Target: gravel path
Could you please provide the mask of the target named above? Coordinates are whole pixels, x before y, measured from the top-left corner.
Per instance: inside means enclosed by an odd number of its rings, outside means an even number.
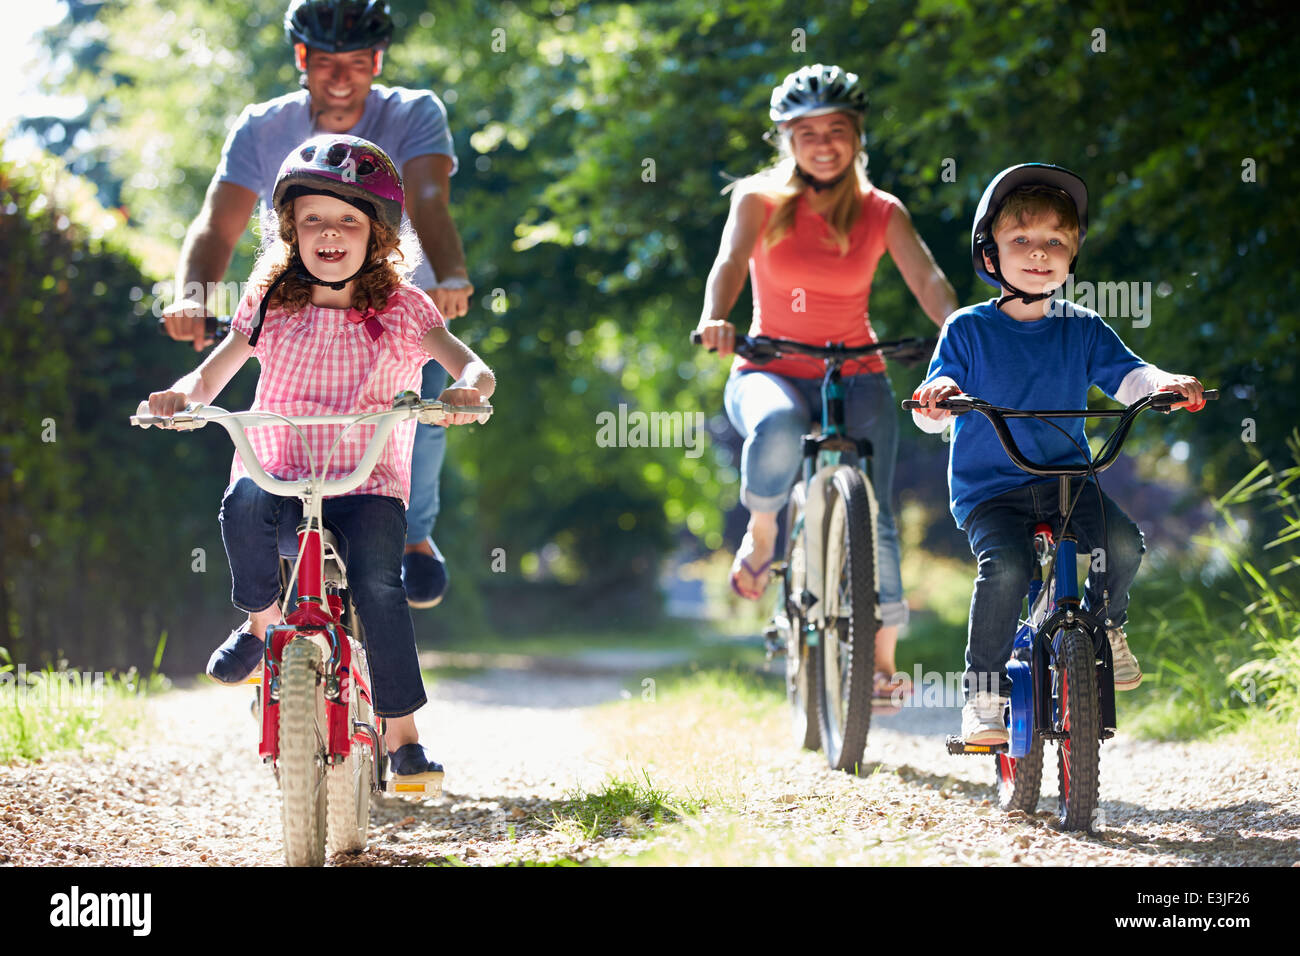
[[[1104,745],[1101,768],[1103,827],[1097,835],[1064,834],[1050,825],[1055,799],[1055,751],[1046,752],[1043,797],[1036,816],[1002,814],[993,804],[991,761],[947,756],[941,738],[958,725],[956,710],[909,708],[875,720],[866,756],[874,762],[859,779],[829,772],[818,755],[795,756],[782,740],[746,741],[750,769],[739,818],[756,822],[773,842],[790,841],[800,828],[830,842],[840,861],[871,863],[893,856],[910,862],[1054,865],[1300,865],[1300,762],[1264,764],[1222,744],[1156,744],[1120,738]],[[54,757],[29,767],[0,767],[0,865],[277,865],[282,861],[278,793],[271,773],[256,756],[256,725],[249,711],[251,691],[207,686],[172,692],[150,702],[166,740],[140,741],[117,753]],[[549,824],[567,790],[599,785],[621,755],[611,753],[590,707],[625,695],[625,678],[597,671],[577,674],[509,668],[438,680],[434,701],[418,715],[422,733],[449,769],[443,798],[418,800],[382,795],[373,802],[371,848],[358,856],[334,858],[335,865],[417,865],[454,859],[475,865],[526,860],[627,858],[663,841],[636,839],[619,829],[593,839]],[[834,805],[837,819],[827,824],[825,808]]]

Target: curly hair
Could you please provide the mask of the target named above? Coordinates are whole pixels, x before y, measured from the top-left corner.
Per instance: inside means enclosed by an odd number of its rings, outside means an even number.
[[[380,312],[386,307],[388,296],[414,271],[414,263],[408,261],[403,248],[412,248],[413,235],[407,223],[399,234],[379,219],[371,219],[366,261],[361,272],[355,279],[352,294],[352,307],[360,311],[370,308]],[[250,279],[250,286],[264,291],[284,273],[295,259],[300,259],[294,216],[295,201],[288,201],[278,211],[278,237],[265,244],[259,254]],[[291,273],[272,293],[268,308],[282,308],[290,312],[300,311],[310,303],[313,285]]]

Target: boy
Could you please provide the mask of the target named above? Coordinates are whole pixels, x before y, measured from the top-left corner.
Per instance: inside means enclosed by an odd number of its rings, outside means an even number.
[[[1001,298],[960,310],[947,318],[924,382],[912,396],[924,406],[912,413],[918,426],[929,432],[941,431],[952,413],[933,407],[938,401],[963,392],[1004,407],[1083,409],[1092,384],[1126,405],[1154,391],[1175,390],[1187,400],[1172,407],[1203,408],[1202,385],[1193,377],[1165,372],[1138,359],[1097,314],[1051,297],[1073,271],[1087,228],[1087,192],[1082,179],[1062,167],[1033,163],[1007,168],[994,179],[981,198],[972,231],[972,260],[978,276],[1001,292]],[[1058,481],[1025,474],[1010,462],[986,418],[972,413],[955,420],[949,462],[950,507],[978,562],[968,631],[962,737],[968,744],[998,744],[1009,740],[1003,717],[1011,686],[1005,670],[1032,569],[1032,526],[1058,513]],[[1071,494],[1079,496],[1070,521],[1082,554],[1104,548],[1105,570],[1086,579],[1084,608],[1103,616],[1112,650],[1117,691],[1139,686],[1143,675],[1123,633],[1129,591],[1144,550],[1139,528],[1107,497],[1103,496],[1109,542],[1103,539],[1102,508],[1094,488],[1079,494],[1082,479],[1073,479]],[[1009,423],[1017,442],[1032,459],[1051,464],[1079,462],[1078,446],[1087,449],[1083,418],[1056,420],[1069,436],[1042,422],[1016,418]]]

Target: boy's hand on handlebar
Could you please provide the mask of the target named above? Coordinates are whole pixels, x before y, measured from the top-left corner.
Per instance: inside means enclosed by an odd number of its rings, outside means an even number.
[[[170,390],[151,393],[147,402],[149,414],[156,416],[169,417],[185,409],[190,403],[189,397],[186,393]]]
[[[1205,407],[1205,400],[1203,396],[1204,387],[1195,377],[1170,373],[1163,373],[1157,391],[1175,391],[1182,395],[1186,400],[1169,406],[1171,410],[1185,408],[1191,412],[1197,412]]]
[[[485,401],[477,390],[473,388],[452,386],[446,389],[439,395],[438,400],[448,405],[482,405]],[[475,414],[449,413],[441,424],[445,426],[468,424],[478,421],[480,416]]]
[[[735,335],[735,326],[727,320],[702,320],[697,327],[701,339],[700,344],[710,351],[715,351],[721,356],[725,357],[734,351]]]
[[[941,377],[919,387],[912,396],[914,400],[920,403],[922,407],[914,410],[917,414],[935,421],[941,421],[953,415],[951,411],[934,407],[935,403],[962,393],[962,389],[951,378]]]
[[[199,352],[212,343],[212,339],[206,335],[205,324],[207,312],[204,304],[192,299],[181,300],[163,310],[162,318],[167,332],[175,340],[192,340],[195,352]]]

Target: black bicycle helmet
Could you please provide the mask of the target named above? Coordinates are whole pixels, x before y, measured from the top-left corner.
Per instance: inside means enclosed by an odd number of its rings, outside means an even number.
[[[310,48],[332,53],[369,49],[384,50],[392,40],[394,28],[387,3],[382,0],[293,0],[286,13],[284,22],[287,39],[291,45],[304,44]]]
[[[996,289],[1006,288],[1013,293],[1009,298],[1019,298],[1027,304],[1049,297],[1053,292],[1034,294],[1023,293],[1008,282],[1001,274],[996,244],[993,235],[993,226],[999,209],[1010,194],[1021,187],[1039,185],[1057,189],[1066,195],[1075,206],[1079,223],[1079,247],[1083,243],[1087,230],[1087,186],[1078,175],[1060,166],[1041,163],[1027,163],[1010,167],[1000,172],[986,188],[978,206],[972,228],[971,241],[972,260],[977,276]],[[987,253],[993,268],[992,274],[984,265],[983,257]],[[1078,257],[1077,250],[1070,264],[1070,273],[1074,272]]]
[[[804,117],[843,111],[856,113],[860,120],[865,117],[868,103],[866,93],[859,81],[857,74],[847,72],[835,65],[812,64],[789,74],[773,91],[770,103],[770,116],[773,122],[780,124]]]

